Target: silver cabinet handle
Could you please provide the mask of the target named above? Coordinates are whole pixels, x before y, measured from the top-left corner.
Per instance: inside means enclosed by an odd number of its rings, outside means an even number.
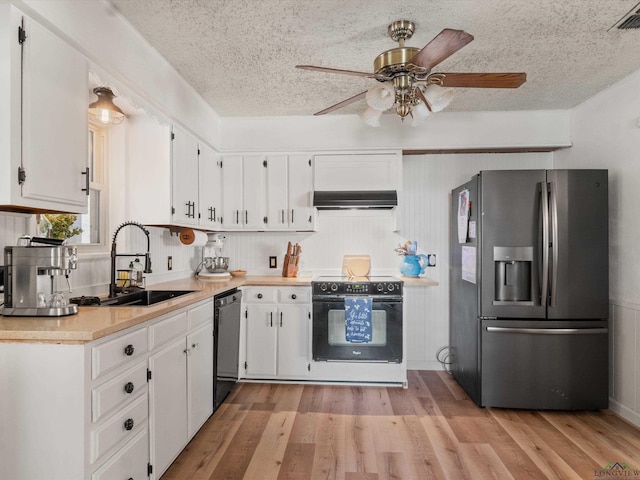
[[[507,327],[486,327],[486,332],[512,333],[523,334],[557,335],[562,334],[567,335],[590,334],[600,334],[608,332],[608,328],[603,327],[599,328],[529,328]]]

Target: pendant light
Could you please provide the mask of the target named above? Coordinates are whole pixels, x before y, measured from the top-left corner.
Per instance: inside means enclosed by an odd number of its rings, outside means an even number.
[[[106,87],[95,87],[92,92],[99,98],[97,100],[89,105],[89,115],[91,119],[103,125],[107,126],[120,124],[124,120],[125,116],[124,112],[119,107],[113,103],[113,99],[115,96],[110,88]]]

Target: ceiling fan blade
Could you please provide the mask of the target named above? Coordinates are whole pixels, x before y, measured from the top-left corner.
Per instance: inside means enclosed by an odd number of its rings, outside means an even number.
[[[461,30],[445,29],[435,37],[413,57],[409,61],[411,64],[425,68],[429,70],[472,41],[475,37]]]
[[[415,90],[417,94],[420,99],[425,105],[429,111],[430,112],[432,112],[432,109],[430,104],[426,98],[422,90],[419,87],[415,89]]]
[[[526,73],[503,73],[440,73],[434,74],[443,79],[436,84],[446,87],[488,88],[517,88],[526,82]]]
[[[343,107],[349,104],[359,100],[366,96],[367,90],[349,98],[329,107],[314,114],[315,116],[320,115],[326,114]]]
[[[377,75],[375,73],[371,73],[355,71],[339,69],[323,67],[314,66],[310,65],[296,65],[296,68],[308,70],[317,71],[328,73],[342,74],[347,75],[364,77],[369,78],[377,78]]]

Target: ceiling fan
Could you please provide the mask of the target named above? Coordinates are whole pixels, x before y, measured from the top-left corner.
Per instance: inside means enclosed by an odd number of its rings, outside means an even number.
[[[365,122],[373,126],[378,126],[380,117],[383,112],[393,107],[402,120],[409,114],[413,117],[414,125],[420,124],[433,112],[441,111],[450,103],[454,91],[448,87],[485,88],[517,88],[526,81],[526,73],[431,73],[434,67],[472,41],[475,37],[461,30],[444,29],[425,46],[421,49],[405,46],[405,40],[410,39],[415,31],[415,24],[408,20],[397,20],[388,26],[388,34],[390,38],[399,43],[399,47],[388,50],[377,56],[374,61],[374,72],[370,73],[308,65],[295,65],[300,69],[371,78],[380,82],[367,90],[318,112],[313,115],[323,115],[362,99],[366,98],[369,107],[360,115]]]

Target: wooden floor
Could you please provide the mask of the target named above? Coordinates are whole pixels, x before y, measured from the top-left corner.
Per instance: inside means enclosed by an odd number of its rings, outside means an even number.
[[[447,372],[409,371],[409,389],[369,387],[253,384],[239,384],[164,475],[161,480],[280,479],[333,479],[356,480],[395,479],[595,479],[600,470],[617,461],[624,467],[640,468],[640,430],[609,411],[593,412],[548,412],[477,408]]]

